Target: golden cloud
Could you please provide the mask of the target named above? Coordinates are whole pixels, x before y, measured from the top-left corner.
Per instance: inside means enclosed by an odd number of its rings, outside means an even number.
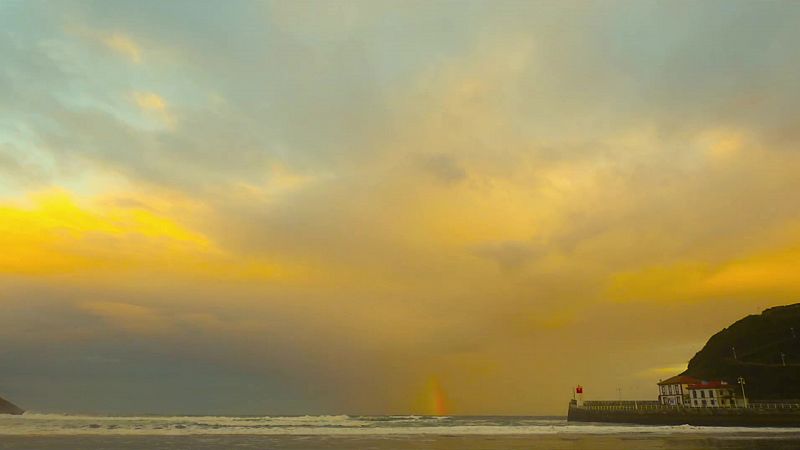
[[[138,64],[142,62],[142,51],[139,45],[129,36],[120,32],[113,32],[103,36],[100,39],[108,48],[125,57],[131,61]]]
[[[85,272],[120,273],[142,271],[190,276],[202,276],[218,279],[277,279],[298,275],[298,269],[256,258],[240,258],[223,251],[205,235],[182,225],[174,219],[138,204],[134,206],[119,206],[110,201],[91,202],[91,206],[78,203],[73,195],[64,190],[56,189],[30,194],[25,202],[0,205],[0,243],[6,250],[0,257],[0,272],[37,275]]]
[[[165,99],[159,95],[153,92],[142,92],[138,91],[131,94],[132,100],[141,111],[154,117],[159,120],[162,124],[168,128],[174,128],[176,121],[174,116],[170,111],[168,105]]]

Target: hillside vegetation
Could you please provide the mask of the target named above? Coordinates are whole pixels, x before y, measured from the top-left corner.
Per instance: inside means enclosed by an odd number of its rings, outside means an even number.
[[[739,377],[744,377],[747,396],[752,399],[800,399],[800,303],[791,305],[770,308],[757,315],[750,315],[738,321],[711,337],[703,348],[690,361],[687,369],[683,374],[706,380],[720,379],[735,383]]]

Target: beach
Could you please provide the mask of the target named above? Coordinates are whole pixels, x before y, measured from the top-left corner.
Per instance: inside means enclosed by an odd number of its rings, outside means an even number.
[[[800,429],[691,427],[687,426],[649,426],[594,424],[573,424],[560,417],[507,417],[359,416],[257,416],[239,417],[217,416],[108,416],[35,414],[16,417],[0,417],[0,449],[40,450],[57,449],[70,450],[97,449],[120,450],[183,449],[216,450],[228,449],[329,450],[369,449],[378,450],[552,450],[649,450],[664,449],[683,450],[728,449],[800,449]]]
[[[383,450],[610,450],[713,450],[717,449],[736,450],[779,450],[800,449],[800,436],[639,436],[622,434],[613,436],[565,435],[527,435],[493,436],[482,435],[456,436],[451,435],[419,436],[412,435],[387,437],[319,436],[206,435],[174,436],[5,436],[0,441],[0,449],[17,450],[81,450],[90,449],[123,450],[186,449],[202,450],[249,449],[303,450],[347,450],[360,449]]]

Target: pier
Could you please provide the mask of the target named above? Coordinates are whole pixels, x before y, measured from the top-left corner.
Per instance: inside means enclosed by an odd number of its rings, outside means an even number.
[[[584,422],[629,423],[634,424],[663,425],[733,426],[755,426],[800,427],[800,402],[795,400],[783,402],[752,402],[746,407],[694,407],[662,404],[656,401],[586,401],[580,405],[574,400],[569,403],[568,421]]]

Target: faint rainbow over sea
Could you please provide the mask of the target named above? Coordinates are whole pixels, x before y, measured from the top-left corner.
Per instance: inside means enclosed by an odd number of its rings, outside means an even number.
[[[430,411],[432,415],[440,416],[449,415],[449,402],[446,393],[437,377],[434,376],[429,379],[429,385]]]

